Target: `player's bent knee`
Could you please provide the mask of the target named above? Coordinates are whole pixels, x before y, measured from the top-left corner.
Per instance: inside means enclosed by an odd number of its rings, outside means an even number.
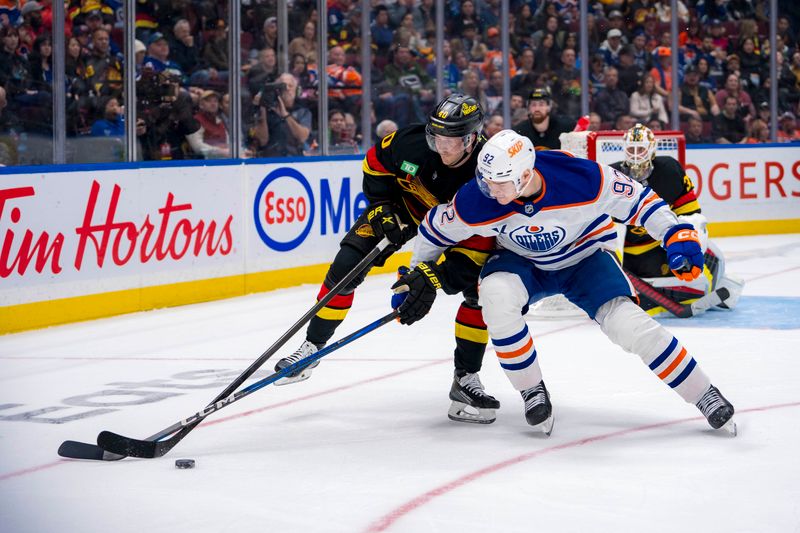
[[[655,343],[668,342],[671,336],[663,327],[627,297],[617,297],[602,305],[598,311],[595,319],[600,325],[602,330],[610,340],[630,353],[642,354],[648,351],[648,347]]]
[[[506,272],[495,272],[483,279],[480,284],[479,297],[478,303],[482,308],[484,320],[491,328],[494,324],[499,326],[520,319],[522,308],[527,304],[528,296],[527,290],[518,275]]]

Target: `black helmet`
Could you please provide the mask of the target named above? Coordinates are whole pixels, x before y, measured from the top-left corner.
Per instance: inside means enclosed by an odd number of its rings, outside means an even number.
[[[439,135],[449,137],[466,137],[481,130],[483,119],[483,112],[480,105],[476,99],[470,96],[454,93],[441,101],[430,114],[426,127],[426,131],[429,147],[433,145],[433,135]]]

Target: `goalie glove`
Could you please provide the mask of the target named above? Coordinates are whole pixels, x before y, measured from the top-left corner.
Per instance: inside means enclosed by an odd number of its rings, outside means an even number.
[[[691,224],[677,224],[667,231],[664,237],[664,244],[666,249],[669,267],[676,277],[685,281],[691,281],[699,277],[703,270],[704,264],[704,259],[697,232]]]
[[[367,214],[367,219],[376,237],[381,238],[385,236],[392,244],[401,245],[406,242],[398,218],[394,212],[389,202],[380,202],[369,206],[369,210]]]
[[[411,325],[427,315],[435,301],[437,289],[441,289],[442,285],[436,266],[420,262],[412,271],[403,266],[398,270],[399,280],[391,287],[394,292],[392,299],[392,308],[399,310],[399,319],[401,324]]]

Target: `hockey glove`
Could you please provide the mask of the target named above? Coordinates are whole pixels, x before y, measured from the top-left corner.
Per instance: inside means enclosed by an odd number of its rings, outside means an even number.
[[[436,292],[442,285],[435,265],[430,266],[425,263],[420,263],[411,271],[402,266],[398,273],[402,276],[392,287],[394,294],[392,298],[392,307],[399,310],[399,317],[401,324],[410,325],[424,317],[430,310],[436,298]],[[400,271],[404,268],[406,273]]]
[[[392,244],[398,245],[402,245],[405,241],[398,218],[393,211],[390,202],[383,202],[370,205],[367,215],[367,219],[371,226],[376,237],[381,238],[385,236]]]
[[[667,231],[664,240],[669,266],[675,276],[684,281],[691,281],[698,278],[703,271],[704,259],[697,232],[691,224],[677,224]]]

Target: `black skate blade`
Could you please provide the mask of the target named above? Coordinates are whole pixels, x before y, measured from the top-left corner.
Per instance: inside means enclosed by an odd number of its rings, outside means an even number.
[[[58,450],[58,455],[65,458],[87,460],[114,461],[122,459],[126,456],[109,452],[96,445],[77,441],[67,440],[62,443]]]

